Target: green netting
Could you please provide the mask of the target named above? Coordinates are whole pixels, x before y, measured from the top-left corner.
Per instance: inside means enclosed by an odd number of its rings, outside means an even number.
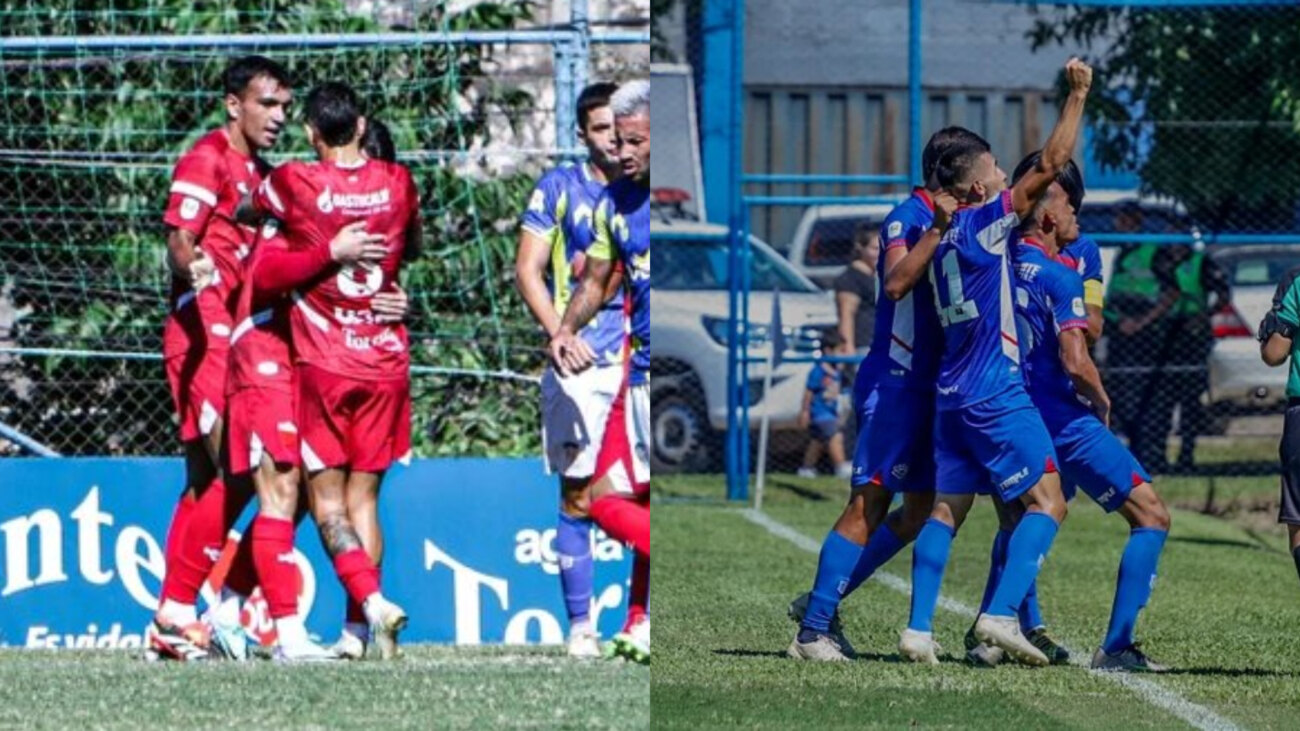
[[[539,171],[556,162],[549,46],[407,43],[333,49],[305,43],[296,47],[141,49],[0,51],[0,419],[64,453],[174,453],[171,406],[160,362],[131,356],[160,353],[167,281],[163,216],[172,165],[184,149],[224,120],[219,91],[220,74],[231,55],[255,52],[280,60],[291,71],[299,100],[315,82],[343,79],[358,89],[370,116],[386,121],[422,192],[426,253],[403,277],[416,309],[412,333],[414,364],[453,374],[424,376],[415,381],[417,454],[519,454],[537,450],[536,388],[525,378],[541,369],[540,338],[512,286],[517,215]],[[372,16],[347,14],[338,3],[285,2],[187,3],[166,1],[94,3],[0,3],[0,35],[201,33],[364,32],[381,29]],[[456,16],[444,12],[444,3],[385,6],[421,30],[501,30],[529,19],[527,2],[482,3]],[[273,162],[310,154],[299,126],[268,157]],[[121,354],[113,357],[90,357],[65,351]],[[547,63],[519,63],[525,52]],[[29,349],[57,350],[36,357]]]

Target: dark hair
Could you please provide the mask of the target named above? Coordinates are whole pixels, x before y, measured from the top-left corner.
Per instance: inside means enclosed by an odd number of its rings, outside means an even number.
[[[284,87],[292,86],[291,80],[287,71],[282,65],[275,61],[259,55],[251,55],[236,59],[229,64],[224,71],[222,79],[225,93],[242,96],[251,82],[259,76],[268,76]]]
[[[928,183],[931,179],[940,160],[951,148],[957,145],[981,146],[984,151],[991,151],[990,144],[979,135],[965,128],[958,126],[948,126],[934,133],[926,144],[922,154],[922,172],[924,180]]]
[[[968,184],[978,161],[982,155],[991,151],[982,141],[980,143],[968,142],[958,142],[951,144],[940,158],[935,166],[932,177],[925,182],[929,188],[951,189]]]
[[[360,113],[357,95],[351,87],[341,82],[325,82],[312,89],[307,96],[305,103],[305,116],[308,123],[315,128],[324,143],[330,147],[338,147],[348,144],[355,136]]]
[[[1071,159],[1061,168],[1054,181],[1062,186],[1071,206],[1076,213],[1080,210],[1086,191],[1082,174],[1075,162]],[[1021,160],[1012,175],[1012,186],[1032,169],[1036,167],[1041,159],[1042,151],[1038,150],[1031,153]]]
[[[838,331],[835,327],[827,327],[822,332],[820,337],[821,341],[821,345],[823,349],[830,349],[838,347],[843,344],[844,340]]]
[[[388,126],[379,120],[368,119],[365,132],[362,137],[360,143],[361,148],[368,158],[389,162],[396,162],[396,152],[394,143]]]
[[[618,88],[617,84],[610,82],[599,82],[588,85],[584,88],[577,99],[576,108],[577,117],[580,128],[585,130],[590,112],[601,107],[609,106],[611,97]]]

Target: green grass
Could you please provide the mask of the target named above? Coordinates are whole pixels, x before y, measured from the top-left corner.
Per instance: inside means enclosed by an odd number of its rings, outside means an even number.
[[[404,659],[395,663],[368,662],[317,666],[284,666],[268,662],[191,664],[145,663],[127,652],[0,650],[0,728],[87,728],[120,729],[165,728],[390,729],[521,727],[556,728],[644,728],[649,725],[648,668],[619,662],[584,662],[567,659],[559,649],[408,647]]]
[[[941,609],[936,617],[936,638],[949,651],[938,669],[899,662],[896,642],[908,614],[908,597],[871,581],[843,604],[846,631],[864,657],[855,663],[834,666],[799,663],[782,656],[796,629],[784,615],[787,602],[810,587],[817,557],[747,521],[735,508],[706,500],[723,495],[720,477],[656,479],[654,576],[657,652],[651,683],[656,728],[734,727],[761,728],[895,727],[1186,728],[1186,724],[1126,689],[1077,667],[972,669],[960,662],[961,639],[971,620]],[[1257,535],[1218,517],[1177,509],[1155,592],[1137,632],[1154,658],[1178,669],[1153,682],[1246,728],[1293,728],[1300,713],[1300,635],[1294,628],[1300,589],[1282,534]],[[1040,578],[1040,598],[1055,636],[1089,655],[1103,636],[1127,528],[1120,518],[1105,515],[1086,500],[1076,501]],[[846,488],[833,479],[803,480],[781,477],[770,483],[764,512],[819,543],[843,505]],[[979,604],[995,522],[991,506],[981,500],[958,537],[943,588],[944,594],[968,605]],[[910,550],[905,550],[884,570],[910,578]]]

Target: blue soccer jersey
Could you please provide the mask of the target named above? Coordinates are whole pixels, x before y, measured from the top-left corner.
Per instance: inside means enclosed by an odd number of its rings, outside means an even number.
[[[929,281],[922,279],[907,295],[897,301],[882,296],[876,304],[875,325],[869,351],[860,369],[865,384],[894,385],[907,388],[933,389],[942,348],[942,331],[936,314]],[[905,247],[909,250],[916,245],[933,221],[933,201],[923,188],[916,188],[910,197],[892,210],[883,221],[881,227],[881,246],[876,272],[885,272],[885,256],[891,249]]]
[[[609,186],[598,201],[595,214],[595,241],[586,253],[593,259],[613,260],[617,256],[624,265],[625,284],[630,298],[630,325],[632,352],[629,377],[630,385],[648,384],[650,361],[650,223],[649,186],[626,179],[620,179]]]
[[[990,203],[957,211],[935,254],[930,273],[938,317],[944,332],[944,346],[938,374],[936,407],[940,412],[972,406],[995,399],[1012,400],[1023,389],[1008,250],[1009,237],[1019,220],[1012,207],[1010,191],[1004,191]]]
[[[1061,249],[1059,255],[1060,260],[1076,270],[1084,282],[1090,281],[1104,282],[1099,244],[1089,236],[1081,235],[1077,239]]]
[[[1051,256],[1037,241],[1022,238],[1015,246],[1014,257],[1016,277],[1016,306],[1020,345],[1024,360],[1024,377],[1031,397],[1050,432],[1055,434],[1063,424],[1093,412],[1078,394],[1071,379],[1065,371],[1060,356],[1059,333],[1072,329],[1086,330],[1088,325],[1082,277],[1065,262]]]
[[[587,253],[594,240],[594,213],[597,201],[607,187],[591,175],[586,163],[568,163],[548,171],[538,182],[520,222],[522,228],[550,242],[551,252],[547,284],[557,312],[563,314],[579,282]],[[620,289],[579,333],[597,355],[597,365],[607,365],[621,362],[625,329],[623,309],[623,293]]]

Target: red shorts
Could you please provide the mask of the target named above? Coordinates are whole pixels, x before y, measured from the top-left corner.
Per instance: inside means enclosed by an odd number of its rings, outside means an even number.
[[[409,451],[411,412],[409,378],[364,381],[336,374],[306,363],[298,367],[298,423],[301,433],[302,464],[311,472],[329,468],[347,467],[362,472],[383,472]]]
[[[224,412],[230,329],[229,318],[222,320],[218,311],[201,322],[196,303],[192,302],[167,318],[164,331],[164,361],[168,380],[180,426],[181,441],[186,442],[208,435]],[[204,322],[210,322],[210,335],[204,327]]]
[[[649,492],[650,468],[648,459],[649,405],[649,384],[623,387],[611,406],[600,449],[596,460],[595,479],[610,478],[616,493],[639,496]]]
[[[296,407],[293,392],[268,388],[246,387],[232,393],[228,398],[227,429],[224,444],[231,474],[239,475],[255,470],[260,463],[263,454],[269,455],[277,465],[300,466],[300,443],[296,420]]]

